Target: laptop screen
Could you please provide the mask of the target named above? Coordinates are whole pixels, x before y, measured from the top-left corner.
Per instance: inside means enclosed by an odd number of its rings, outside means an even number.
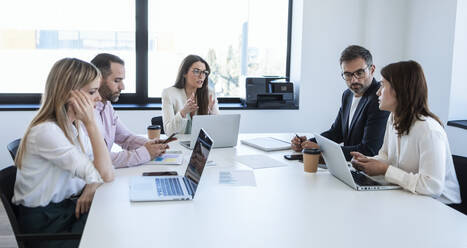
[[[192,196],[194,196],[199,182],[209,155],[213,142],[203,129],[201,128],[197,139],[189,162],[186,170],[185,177],[190,183],[191,190]]]

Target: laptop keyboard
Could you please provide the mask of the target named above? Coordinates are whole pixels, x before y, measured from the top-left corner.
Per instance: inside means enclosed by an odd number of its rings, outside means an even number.
[[[373,180],[361,173],[355,171],[351,171],[352,176],[353,176],[355,183],[361,186],[377,186],[381,185],[377,182]]]
[[[182,196],[184,195],[178,178],[155,178],[157,190],[159,196]]]

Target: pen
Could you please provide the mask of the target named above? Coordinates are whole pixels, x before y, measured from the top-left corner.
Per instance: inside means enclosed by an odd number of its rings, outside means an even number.
[[[295,134],[297,138],[301,141],[302,139],[297,135],[299,134]]]

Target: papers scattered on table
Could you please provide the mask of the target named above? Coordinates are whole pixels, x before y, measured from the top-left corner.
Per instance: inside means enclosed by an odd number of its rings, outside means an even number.
[[[233,171],[219,171],[219,184],[223,184],[233,186],[250,186],[255,187],[256,185],[255,177],[253,171],[249,170],[235,170]]]
[[[166,153],[148,162],[148,164],[165,165],[181,165],[183,161],[183,154],[179,153]]]
[[[287,166],[288,165],[277,160],[271,158],[265,155],[240,155],[242,156],[237,156],[236,161],[241,163],[254,169],[277,167]]]

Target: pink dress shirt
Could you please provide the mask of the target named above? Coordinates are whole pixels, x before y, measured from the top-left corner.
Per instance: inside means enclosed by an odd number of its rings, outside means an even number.
[[[126,127],[120,120],[117,114],[108,100],[105,104],[101,102],[97,102],[95,110],[95,118],[103,136],[110,154],[112,162],[115,168],[129,167],[139,165],[149,161],[151,159],[148,151],[144,145],[148,140],[143,137],[135,135],[129,131]],[[110,152],[114,143],[118,144],[123,150],[119,152]]]

